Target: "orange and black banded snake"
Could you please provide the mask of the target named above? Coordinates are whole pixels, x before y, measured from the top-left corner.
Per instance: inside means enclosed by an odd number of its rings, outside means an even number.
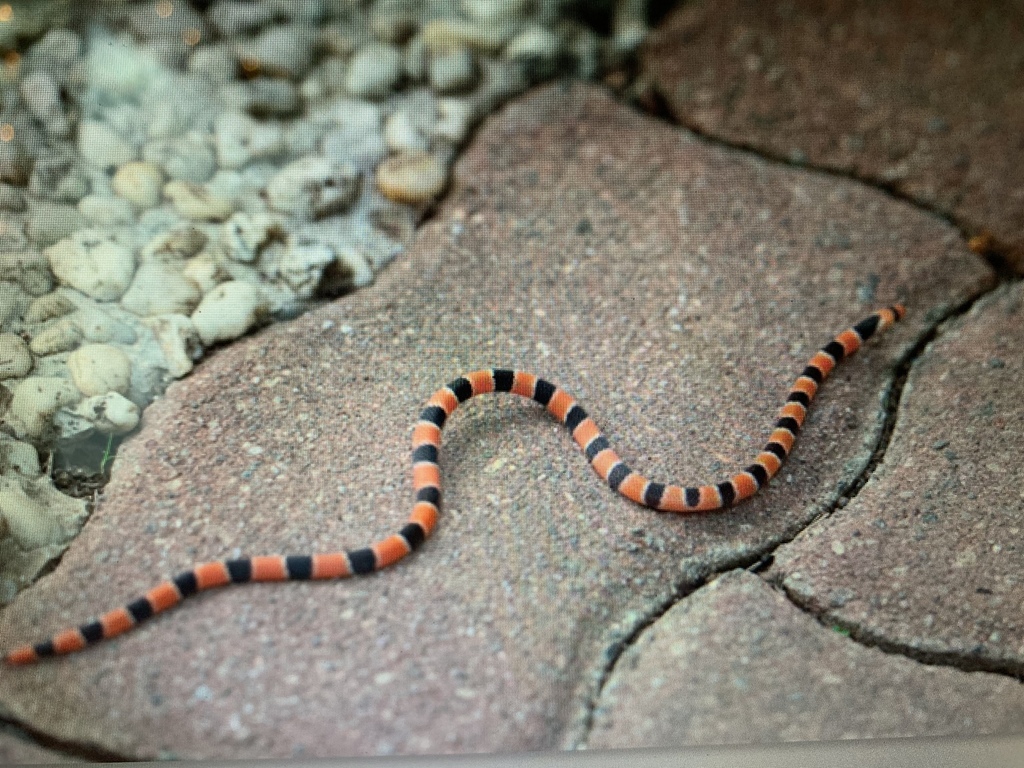
[[[398,562],[422,544],[436,526],[441,506],[439,454],[442,427],[460,403],[478,395],[506,391],[535,401],[566,426],[596,472],[614,490],[635,503],[663,512],[708,512],[728,507],[751,497],[776,474],[791,451],[813,397],[837,364],[857,351],[866,340],[903,318],[906,309],[899,304],[879,310],[835,337],[811,358],[790,390],[765,447],[749,466],[721,483],[690,488],[653,482],[629,468],[613,451],[595,423],[570,394],[553,384],[530,373],[501,369],[481,370],[459,377],[430,396],[412,432],[412,475],[415,498],[412,513],[405,526],[397,533],[361,549],[308,555],[262,556],[204,563],[161,583],[137,599],[76,628],[67,629],[42,642],[15,648],[4,657],[6,664],[19,665],[80,650],[103,639],[117,636],[199,592],[216,587],[252,582],[340,578],[371,573]]]

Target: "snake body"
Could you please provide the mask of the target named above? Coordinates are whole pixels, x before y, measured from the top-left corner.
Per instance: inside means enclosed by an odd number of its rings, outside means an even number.
[[[879,310],[835,337],[812,357],[790,389],[765,447],[745,469],[717,484],[688,487],[653,482],[627,466],[609,445],[593,420],[569,393],[535,374],[505,369],[488,369],[465,374],[435,392],[428,400],[412,432],[412,476],[415,499],[411,515],[399,532],[361,549],[328,553],[247,557],[201,564],[155,586],[142,596],[83,625],[62,631],[42,642],[13,649],[4,658],[8,665],[28,664],[50,656],[68,654],[105,639],[115,637],[200,592],[217,587],[253,582],[343,578],[375,572],[398,562],[420,546],[436,527],[441,507],[441,485],[438,461],[442,428],[459,405],[474,396],[503,391],[534,400],[567,427],[597,474],[614,490],[634,502],[662,512],[706,512],[726,508],[754,496],[776,474],[791,451],[815,393],[837,364],[857,351],[865,341],[902,319],[906,309],[900,304]]]

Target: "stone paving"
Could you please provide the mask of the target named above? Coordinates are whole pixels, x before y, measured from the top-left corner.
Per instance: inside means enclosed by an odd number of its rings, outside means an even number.
[[[533,91],[488,119],[456,165],[451,191],[405,253],[366,290],[219,351],[144,413],[142,430],[122,447],[102,501],[59,565],[0,614],[4,647],[87,619],[199,560],[250,554],[354,548],[398,528],[408,512],[407,434],[421,403],[438,385],[469,369],[498,365],[536,370],[575,393],[629,463],[657,479],[698,482],[722,478],[754,456],[794,375],[817,347],[876,306],[903,299],[909,316],[841,367],[821,392],[791,460],[766,492],[723,514],[682,518],[655,514],[617,497],[596,479],[567,435],[538,408],[509,398],[475,399],[450,420],[441,457],[447,503],[438,531],[415,557],[372,577],[338,583],[257,585],[206,595],[134,632],[76,656],[0,675],[0,716],[21,730],[0,732],[0,758],[36,760],[28,751],[109,759],[327,756],[677,745],[760,741],[1024,732],[1020,461],[1020,283],[967,247],[975,226],[998,234],[987,244],[1012,264],[1013,221],[993,206],[969,213],[863,182],[726,146],[756,146],[754,132],[702,139],[617,102],[599,87],[565,83]],[[692,28],[674,49],[655,42],[648,57],[687,56],[711,22]]]

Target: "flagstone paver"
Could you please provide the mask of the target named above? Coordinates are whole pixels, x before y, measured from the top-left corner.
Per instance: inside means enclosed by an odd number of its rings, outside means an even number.
[[[642,65],[677,121],[707,135],[801,164],[833,169],[882,184],[956,220],[971,236],[989,234],[978,241],[979,250],[995,249],[1024,274],[1024,70],[1024,1],[1016,0],[966,4],[957,0],[903,0],[867,3],[798,1],[783,3],[697,0],[681,4],[647,41]]]
[[[1020,345],[1024,310],[1024,285],[1017,282],[983,299],[967,314],[948,324],[914,365],[907,382],[896,427],[882,465],[852,503],[778,551],[771,574],[802,605],[852,630],[857,637],[918,656],[970,668],[992,669],[1024,676],[1024,464],[1020,461],[1024,447],[1024,353]]]
[[[1010,677],[927,665],[857,644],[807,615],[758,577],[742,570],[725,574],[678,603],[639,637],[622,657],[600,696],[589,748],[609,748],[925,736],[962,736],[1024,732],[1024,686]]]
[[[828,509],[867,463],[884,421],[883,396],[895,365],[939,314],[992,286],[993,276],[947,223],[856,182],[799,170],[712,145],[637,114],[594,87],[559,84],[512,103],[485,124],[457,166],[452,191],[411,247],[369,289],[216,353],[145,412],[141,431],[123,445],[101,504],[56,569],[0,614],[0,640],[7,646],[108,609],[197,561],[248,554],[354,548],[398,529],[410,508],[407,436],[422,403],[436,387],[464,371],[494,365],[534,370],[569,388],[595,417],[628,462],[657,478],[691,483],[723,478],[755,455],[795,374],[822,342],[875,307],[903,298],[912,314],[838,371],[816,403],[794,457],[767,492],[733,511],[705,517],[659,516],[617,497],[596,478],[565,432],[533,405],[507,398],[473,400],[449,421],[441,459],[447,503],[437,532],[413,558],[376,576],[337,583],[254,585],[206,595],[128,635],[78,655],[0,675],[0,701],[18,721],[68,742],[94,745],[131,757],[273,757],[523,750],[573,745],[585,731],[588,702],[616,644],[705,575],[757,558]]]

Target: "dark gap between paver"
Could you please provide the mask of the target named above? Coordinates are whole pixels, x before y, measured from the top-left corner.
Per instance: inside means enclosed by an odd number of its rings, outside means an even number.
[[[628,100],[629,105],[651,118],[673,127],[683,129],[711,145],[746,152],[768,162],[774,162],[790,168],[824,174],[832,177],[853,181],[880,191],[893,199],[910,205],[935,217],[957,230],[965,242],[972,242],[971,249],[986,262],[1000,280],[1005,281],[1018,276],[1001,253],[982,243],[975,247],[972,239],[958,221],[945,212],[924,204],[919,200],[898,190],[895,183],[858,175],[852,171],[847,172],[806,162],[796,162],[785,156],[766,151],[758,146],[741,142],[728,141],[719,136],[709,133],[697,126],[679,121],[671,112],[668,102],[660,91],[652,85]],[[638,83],[635,79],[626,90]]]
[[[886,419],[878,442],[865,468],[827,512],[817,517],[790,540],[779,544],[750,570],[781,594],[795,607],[813,618],[825,628],[831,630],[839,629],[853,642],[893,655],[899,655],[923,664],[952,667],[964,672],[982,671],[1010,676],[1024,683],[1024,670],[1012,665],[972,658],[956,652],[941,653],[915,650],[904,644],[890,641],[880,634],[859,629],[842,621],[828,618],[827,613],[816,612],[785,587],[781,579],[770,574],[761,575],[771,567],[775,549],[795,538],[852,501],[866,484],[884,458],[894,431],[905,385],[912,366],[928,345],[939,337],[943,325],[968,313],[976,303],[1007,283],[1023,282],[1020,277],[1013,280],[1001,281],[991,288],[934,318],[932,326],[896,365],[896,375],[885,397]]]
[[[138,761],[139,757],[132,757],[113,752],[91,744],[66,742],[56,739],[46,732],[30,728],[24,724],[5,717],[0,717],[0,732],[10,736],[24,741],[29,744],[61,754],[76,762],[117,763]]]
[[[988,291],[984,291],[951,309],[930,315],[932,326],[896,363],[894,376],[885,391],[882,406],[885,412],[885,418],[878,440],[865,467],[829,508],[791,536],[779,541],[766,552],[754,557],[738,558],[720,566],[689,586],[677,586],[672,595],[642,618],[621,638],[613,641],[605,651],[606,662],[600,672],[594,694],[586,704],[581,737],[573,744],[573,748],[584,746],[592,728],[595,709],[607,682],[622,655],[646,629],[655,623],[674,606],[699,590],[716,577],[737,568],[750,570],[783,596],[799,610],[809,615],[830,631],[841,630],[852,642],[923,663],[951,667],[967,672],[983,671],[1007,674],[1024,682],[1024,672],[1002,665],[972,664],[957,654],[931,654],[913,651],[899,644],[889,643],[882,638],[868,637],[866,633],[836,621],[831,621],[811,610],[773,578],[761,575],[772,566],[775,551],[781,546],[790,543],[820,520],[829,517],[856,497],[885,457],[894,431],[904,390],[910,370],[929,344],[938,337],[943,324],[969,312],[974,305],[1005,282],[1001,281]]]

